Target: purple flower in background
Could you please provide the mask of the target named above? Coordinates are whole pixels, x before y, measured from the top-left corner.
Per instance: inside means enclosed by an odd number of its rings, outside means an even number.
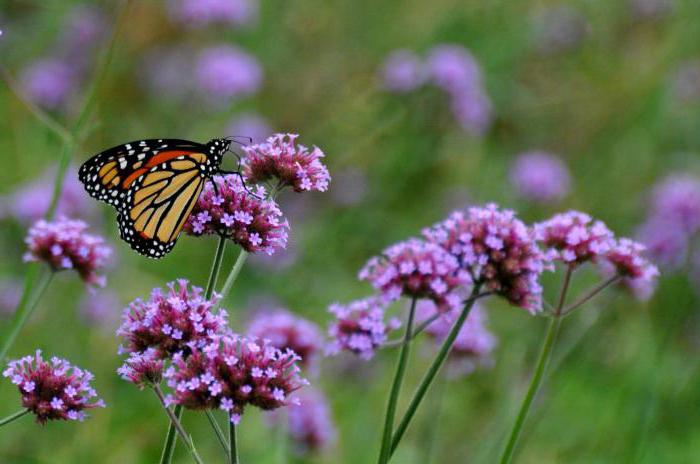
[[[652,217],[641,227],[637,235],[640,242],[644,243],[647,248],[648,255],[657,263],[665,269],[675,270],[681,268],[686,261],[688,252],[688,238],[685,232],[674,224],[659,218]]]
[[[386,58],[382,72],[383,87],[392,92],[402,93],[411,91],[422,85],[426,79],[426,72],[425,67],[418,55],[409,50],[400,49],[394,51]]]
[[[694,176],[683,174],[673,174],[667,177],[654,187],[651,198],[652,214],[656,217],[682,229],[686,234],[693,234],[700,229],[700,179]]]
[[[335,426],[332,419],[327,399],[320,391],[312,388],[306,388],[298,393],[299,404],[290,405],[286,412],[286,418],[287,422],[286,429],[290,439],[293,453],[299,456],[305,456],[323,451],[329,448],[335,440],[336,436]],[[270,416],[271,421],[276,424],[285,419],[285,415],[273,413]]]
[[[244,113],[235,117],[228,125],[226,131],[227,135],[240,137],[244,139],[248,137],[251,139],[253,144],[262,143],[273,134],[273,130],[262,116],[252,113]],[[249,140],[243,140],[245,144]]]
[[[69,13],[62,28],[61,36],[59,39],[60,47],[73,58],[82,59],[76,54],[83,53],[88,49],[91,49],[96,47],[104,36],[109,27],[104,14],[100,9],[90,6],[81,5],[72,9]]]
[[[477,302],[470,312],[463,326],[458,334],[448,359],[450,376],[458,376],[470,374],[476,367],[491,363],[490,356],[497,344],[497,339],[486,327],[487,317],[485,312]],[[451,311],[442,315],[427,326],[425,332],[436,340],[440,344],[447,336],[460,310],[456,308]],[[417,321],[422,322],[439,312],[431,301],[421,301],[417,307]]]
[[[490,127],[493,117],[493,113],[491,101],[485,93],[481,92],[475,93],[465,92],[453,95],[451,101],[451,106],[452,112],[459,125],[467,132],[477,136],[485,134]]]
[[[195,85],[193,73],[182,72],[182,70],[190,67],[195,55],[193,51],[187,48],[177,47],[158,47],[145,53],[140,61],[139,72],[139,82],[142,88],[149,94],[165,102],[174,101],[180,102],[190,95]]]
[[[629,0],[628,3],[632,16],[639,19],[657,19],[668,15],[673,9],[673,4],[672,0]]]
[[[354,301],[346,305],[335,303],[329,307],[329,312],[333,314],[336,320],[331,323],[328,329],[328,334],[333,340],[327,348],[327,354],[332,355],[337,354],[342,350],[346,350],[356,354],[366,361],[374,356],[375,350],[385,343],[388,332],[397,329],[400,325],[400,321],[394,317],[385,323],[385,315],[386,303],[376,297],[369,297],[364,299]]]
[[[265,198],[266,194],[264,187],[256,186],[253,196],[246,190],[239,176],[232,174],[225,176],[217,176],[207,183],[184,227],[185,232],[191,235],[216,234],[230,239],[250,253],[263,252],[269,255],[273,254],[276,250],[286,248],[288,223],[274,200]],[[216,183],[217,189],[213,188],[212,182]]]
[[[679,102],[687,104],[697,102],[700,98],[700,59],[693,59],[681,63],[675,72],[673,79],[673,90],[675,97]]]
[[[635,297],[641,300],[645,300],[651,297],[655,289],[657,277],[660,275],[657,267],[650,263],[643,255],[645,248],[642,244],[626,238],[622,238],[615,241],[610,250],[606,253],[604,262],[601,262],[601,268],[604,274],[611,276],[616,274],[623,277],[622,284],[630,290]]]
[[[436,244],[417,239],[411,239],[390,246],[379,256],[371,258],[359,273],[359,279],[367,281],[380,292],[386,301],[393,301],[403,296],[411,298],[432,300],[441,308],[446,310],[459,302],[460,298],[456,291],[471,282],[469,276],[460,268],[458,259]]]
[[[331,179],[327,167],[320,161],[325,155],[316,145],[311,149],[297,143],[298,134],[275,134],[267,139],[264,143],[242,147],[245,155],[242,161],[243,174],[251,183],[258,183],[276,180],[279,187],[290,187],[296,192],[310,191],[314,190],[322,192],[327,190]]]
[[[261,86],[263,77],[262,67],[256,58],[239,48],[231,45],[221,45],[208,48],[202,51],[196,59],[195,71],[197,88],[202,92],[215,104],[224,104],[232,99],[251,95],[258,91]]]
[[[148,301],[136,299],[124,311],[121,325],[117,331],[117,335],[123,338],[123,345],[119,348],[120,353],[144,352],[150,348],[155,348],[163,360],[178,352],[188,353],[194,350],[208,345],[227,330],[227,314],[223,309],[215,313],[211,311],[220,298],[216,294],[209,300],[205,299],[201,288],[193,286],[190,290],[187,280],[181,279],[176,282],[169,283],[167,293],[159,288],[153,290]]]
[[[2,279],[0,282],[0,318],[4,316],[11,315],[15,310],[19,304],[22,292],[22,288],[19,282],[11,279]]]
[[[354,168],[348,168],[334,174],[333,188],[330,189],[329,193],[333,201],[337,204],[343,206],[352,206],[362,202],[367,195],[368,187],[368,180],[366,175],[362,170]]]
[[[20,80],[28,97],[37,105],[53,110],[61,109],[66,106],[70,98],[76,90],[77,78],[69,63],[59,58],[44,58],[34,62],[23,70]]]
[[[178,355],[174,355],[172,365],[164,374],[168,384],[173,390],[172,403],[181,405],[189,409],[222,409],[229,414],[231,422],[238,423],[245,407],[249,405],[268,411],[292,404],[296,404],[298,400],[291,397],[292,393],[309,383],[298,375],[298,356],[290,350],[282,351],[272,346],[268,341],[242,337],[235,334],[228,334],[206,347],[204,351],[196,350],[188,358]]]
[[[443,44],[434,47],[429,53],[427,59],[427,71],[432,82],[452,96],[463,94],[481,94],[482,80],[480,67],[470,52],[464,46],[453,44]]]
[[[578,10],[566,5],[559,5],[547,8],[537,13],[533,20],[534,38],[537,49],[542,53],[547,54],[557,53],[571,50],[577,47],[588,34],[589,27],[585,18]]]
[[[169,8],[172,18],[186,26],[201,27],[211,24],[227,24],[235,26],[241,26],[249,24],[257,18],[258,10],[258,0],[169,0]]]
[[[541,310],[541,297],[542,289],[539,283],[539,276],[548,267],[544,257],[537,245],[532,231],[509,210],[500,210],[496,204],[489,204],[484,207],[473,207],[468,209],[467,214],[459,211],[453,213],[445,220],[425,230],[423,234],[431,242],[438,245],[458,259],[461,268],[472,276],[475,283],[484,284],[484,289],[504,297],[513,305],[525,308],[533,314]]]
[[[69,269],[74,269],[86,283],[102,286],[106,283],[104,276],[97,275],[97,270],[105,265],[112,251],[110,247],[106,245],[103,238],[86,233],[88,226],[85,222],[78,220],[71,220],[63,217],[59,218],[51,222],[40,220],[31,227],[25,240],[28,250],[24,257],[24,261],[38,261],[47,263],[54,271]]]
[[[78,306],[80,318],[89,325],[99,327],[113,331],[119,324],[119,318],[120,310],[123,306],[120,301],[119,297],[114,293],[107,290],[103,290],[98,292],[87,292],[81,300]]]
[[[314,371],[316,367],[320,353],[323,347],[323,340],[320,330],[317,325],[310,321],[296,316],[286,310],[278,309],[274,311],[259,313],[251,322],[248,329],[248,336],[254,339],[265,339],[274,347],[282,351],[289,349],[296,353],[300,358],[298,364],[304,368]]]
[[[10,361],[7,368],[3,372],[3,376],[10,379],[17,387],[22,397],[22,406],[32,412],[36,417],[37,422],[43,424],[50,420],[76,420],[81,421],[86,417],[84,411],[90,409],[105,406],[103,401],[97,398],[97,394],[90,384],[93,378],[91,373],[72,365],[68,361],[54,357],[48,362],[44,361],[41,355],[41,351],[37,350],[35,356],[26,356],[17,360]]]
[[[136,385],[140,388],[151,385],[160,383],[163,373],[164,363],[158,352],[155,348],[151,347],[142,352],[132,352],[124,363],[117,371],[117,372],[123,379]]]
[[[569,192],[570,184],[569,172],[565,164],[558,157],[548,153],[539,151],[524,152],[517,156],[510,169],[510,179],[518,194],[523,197],[539,202],[552,202],[560,200]]]
[[[602,221],[594,220],[589,215],[576,211],[569,211],[565,213],[557,214],[550,219],[535,225],[535,231],[538,239],[546,249],[547,258],[552,261],[560,261],[569,265],[579,265],[589,261],[596,262],[610,250],[614,242],[614,235]]]

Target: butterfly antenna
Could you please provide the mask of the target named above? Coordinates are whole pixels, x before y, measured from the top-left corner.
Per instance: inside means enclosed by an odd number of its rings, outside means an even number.
[[[231,174],[236,175],[240,178],[242,186],[247,193],[258,199],[262,200],[263,198],[258,195],[254,193],[249,189],[247,185],[246,180],[242,174],[241,169],[242,160],[240,156],[235,152],[230,149],[228,151],[232,153],[238,160],[237,169],[236,171],[220,171],[221,174]]]
[[[253,143],[253,141],[252,137],[248,136],[226,136],[225,139],[233,142],[239,145],[244,146],[249,145]],[[243,139],[241,140],[243,141],[239,140],[238,139]]]

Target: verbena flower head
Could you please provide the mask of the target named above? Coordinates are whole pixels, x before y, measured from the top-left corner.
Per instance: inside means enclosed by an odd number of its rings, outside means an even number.
[[[625,278],[626,281],[637,287],[644,286],[648,287],[652,286],[659,274],[657,267],[648,261],[643,255],[646,246],[627,238],[622,238],[615,241],[605,255],[606,262],[613,266],[617,274]]]
[[[215,294],[210,300],[205,299],[201,288],[193,286],[190,288],[187,280],[181,279],[176,282],[168,283],[166,292],[159,288],[154,289],[148,301],[136,299],[124,311],[121,325],[117,331],[117,335],[123,338],[123,343],[120,347],[120,353],[141,353],[152,347],[163,360],[179,352],[188,353],[208,345],[227,330],[227,313],[223,310],[212,312],[214,305],[218,302],[219,296]]]
[[[81,421],[86,417],[84,411],[90,409],[105,406],[103,401],[97,398],[97,394],[90,384],[94,376],[89,372],[72,365],[68,361],[54,357],[48,362],[42,358],[41,351],[37,350],[34,356],[28,356],[8,362],[8,366],[3,372],[3,376],[9,378],[19,389],[22,399],[22,406],[32,412],[36,417],[37,422],[43,424],[50,420],[76,420]]]
[[[229,24],[235,26],[241,26],[249,24],[256,19],[258,10],[258,0],[170,0],[170,11],[173,18],[184,25],[190,27],[201,27],[212,24]]]
[[[257,144],[265,141],[269,136],[273,134],[273,131],[268,122],[260,115],[253,113],[244,113],[235,117],[228,125],[226,131],[227,134],[232,136],[249,137],[253,143]]]
[[[261,87],[263,76],[263,71],[257,59],[236,46],[222,45],[205,49],[199,55],[195,69],[198,88],[215,104],[223,104],[232,99],[253,94]]]
[[[151,347],[142,352],[131,352],[124,363],[116,372],[125,380],[135,384],[140,388],[160,383],[163,374],[164,362],[160,354],[157,349]]]
[[[470,91],[459,92],[452,95],[450,105],[454,116],[460,126],[466,131],[477,136],[483,135],[490,127],[493,117],[493,109],[489,96],[482,90],[474,92]]]
[[[55,271],[74,269],[86,283],[102,286],[105,284],[105,278],[97,274],[98,270],[106,264],[108,258],[111,254],[111,248],[106,245],[103,238],[86,233],[88,226],[85,222],[78,220],[71,220],[64,217],[60,217],[52,222],[40,220],[31,227],[25,240],[28,250],[24,257],[25,261],[34,261],[45,262]]]
[[[298,134],[275,134],[267,139],[264,143],[242,147],[245,155],[242,161],[243,174],[250,182],[257,183],[272,181],[277,182],[280,187],[290,187],[296,192],[316,190],[322,192],[327,190],[330,182],[330,177],[327,167],[320,161],[325,155],[316,145],[311,149],[297,143]]]
[[[267,341],[243,337],[233,334],[229,334],[201,350],[196,350],[187,358],[175,354],[171,367],[164,373],[169,385],[173,390],[173,394],[169,401],[189,409],[222,409],[229,414],[232,422],[237,423],[246,406],[254,406],[267,411],[295,403],[291,394],[309,382],[299,376],[298,356],[290,350],[281,351],[273,346]]]
[[[686,233],[692,234],[700,230],[700,178],[683,174],[676,174],[667,177],[655,187],[652,193],[652,212],[656,217],[661,218],[670,223],[669,227],[678,227]]]
[[[572,266],[579,265],[589,261],[596,262],[609,251],[613,243],[614,235],[602,221],[594,220],[587,214],[576,211],[557,214],[550,219],[535,225],[535,230],[538,238],[546,249],[547,257],[553,261],[560,261]]]
[[[249,193],[238,175],[231,174],[226,176],[215,176],[204,188],[184,227],[186,233],[196,236],[207,234],[213,234],[228,238],[250,253],[263,252],[269,255],[280,249],[286,248],[289,224],[273,199],[265,199],[266,193],[262,186],[253,187],[253,194]],[[216,190],[211,182],[216,183]]]
[[[570,176],[567,168],[560,158],[548,153],[539,151],[532,151],[519,154],[510,168],[510,180],[519,195],[528,199],[544,203],[560,200],[569,192],[570,184]]]
[[[490,356],[497,344],[497,339],[486,327],[487,317],[485,312],[478,303],[475,303],[457,336],[449,357],[449,370],[451,375],[467,375],[479,366],[490,362]],[[440,343],[446,338],[451,329],[460,309],[456,308],[451,311],[442,315],[427,326],[425,332]],[[417,306],[417,321],[426,320],[437,313],[437,309],[432,302],[424,301]]]
[[[686,262],[688,255],[689,244],[687,234],[682,229],[676,225],[675,221],[669,221],[663,218],[652,217],[645,223],[641,227],[637,234],[639,241],[647,247],[647,254],[651,257],[654,262],[659,264],[663,268],[673,270],[681,268]]]
[[[311,388],[305,388],[298,393],[299,403],[291,405],[286,412],[287,425],[286,429],[290,439],[293,453],[300,456],[304,456],[324,451],[332,445],[336,437],[336,431],[326,397],[318,390]],[[277,423],[285,418],[283,414],[273,414],[272,420]]]
[[[368,360],[372,358],[376,349],[386,342],[388,332],[397,329],[400,325],[399,319],[393,318],[385,323],[385,315],[386,303],[377,297],[370,297],[354,301],[346,305],[332,304],[328,309],[337,319],[331,323],[328,329],[328,333],[332,340],[327,349],[327,354],[332,355],[336,354],[342,350],[346,350],[358,355],[363,359]]]
[[[248,330],[248,336],[255,339],[267,340],[273,346],[283,351],[290,349],[300,357],[299,365],[306,368],[315,368],[323,346],[323,339],[318,326],[310,321],[296,316],[285,310],[276,310],[272,312],[262,312],[257,315],[250,324]]]
[[[425,82],[426,76],[425,68],[420,58],[414,52],[407,50],[401,49],[394,51],[387,57],[382,70],[382,79],[384,87],[389,91],[394,92],[408,92],[414,90]]]
[[[494,203],[482,207],[470,207],[466,214],[458,211],[453,213],[445,220],[425,230],[424,234],[428,240],[440,246],[457,258],[461,268],[470,274],[475,283],[483,285],[485,290],[493,292],[507,299],[512,304],[527,309],[533,314],[541,309],[541,287],[538,279],[547,266],[543,256],[536,243],[532,231],[509,210],[501,210]]]
[[[56,58],[44,58],[33,63],[23,71],[21,78],[26,95],[36,104],[47,109],[56,110],[65,107],[75,92],[77,77],[67,61]]]
[[[119,324],[120,316],[120,311],[123,307],[117,294],[109,290],[101,290],[96,292],[86,292],[78,304],[78,311],[81,320],[88,325],[104,329],[108,329],[112,334]]]
[[[470,93],[480,93],[482,76],[480,66],[469,51],[461,45],[451,44],[442,44],[434,47],[429,53],[427,59],[427,67],[430,78],[435,84],[451,95]]]
[[[457,258],[435,243],[413,238],[393,245],[384,250],[380,256],[371,258],[359,273],[359,278],[369,282],[382,293],[383,298],[387,301],[393,301],[403,296],[420,299],[430,299],[440,306],[451,307],[455,302],[455,291],[470,282],[468,275],[460,269]]]
[[[22,288],[19,282],[13,279],[0,279],[0,319],[13,313],[16,309],[20,301],[22,292]]]

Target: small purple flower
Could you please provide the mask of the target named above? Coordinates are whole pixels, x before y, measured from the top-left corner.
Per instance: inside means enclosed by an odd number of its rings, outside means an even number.
[[[645,248],[642,244],[626,238],[622,238],[615,241],[605,255],[605,261],[613,266],[618,275],[624,277],[627,282],[645,282],[650,284],[654,283],[659,274],[657,267],[649,262],[643,255]],[[651,285],[644,285],[648,287]]]
[[[384,88],[391,92],[402,93],[411,91],[422,85],[426,79],[426,73],[424,65],[418,55],[408,50],[400,49],[394,51],[387,57],[382,70],[382,77]]]
[[[569,192],[570,184],[570,178],[568,169],[561,159],[554,155],[539,151],[524,152],[517,156],[510,169],[510,180],[519,195],[528,199],[544,203],[561,200]]]
[[[314,371],[317,366],[318,358],[323,346],[323,339],[318,326],[310,321],[296,316],[285,310],[278,309],[270,312],[261,312],[253,319],[248,328],[248,337],[255,339],[267,340],[274,347],[282,351],[289,349],[301,357],[298,363],[301,367]]]
[[[3,376],[10,379],[18,388],[22,397],[22,406],[35,414],[38,423],[43,424],[50,420],[83,420],[85,416],[83,411],[99,407],[104,407],[104,401],[97,399],[97,394],[90,384],[93,378],[91,373],[72,365],[68,361],[54,357],[48,362],[44,361],[41,355],[41,351],[37,350],[35,356],[28,356],[8,362],[8,366],[3,372]]]
[[[643,243],[647,248],[647,253],[653,260],[665,269],[674,270],[680,269],[685,263],[687,259],[689,246],[687,234],[683,231],[681,227],[676,226],[675,221],[669,221],[662,218],[652,217],[647,222],[642,225],[637,234],[639,241]]]
[[[552,261],[560,261],[573,266],[582,264],[589,261],[596,262],[609,251],[613,243],[614,235],[602,221],[594,220],[587,214],[576,211],[557,214],[550,219],[535,225],[535,230],[538,238],[547,250],[546,255]]]
[[[222,45],[205,49],[197,57],[195,69],[197,87],[215,104],[224,104],[232,99],[251,95],[258,91],[262,84],[263,72],[260,64],[256,58],[239,48],[231,45]]]
[[[137,68],[138,72],[138,82],[143,90],[163,103],[182,103],[191,97],[194,86],[194,76],[190,73],[183,73],[182,69],[190,65],[195,58],[195,54],[193,50],[183,47],[157,47],[144,53]]]
[[[13,314],[19,304],[22,292],[22,288],[19,282],[11,279],[2,279],[0,282],[0,318]]]
[[[630,11],[633,17],[640,19],[647,19],[651,20],[661,18],[672,12],[673,8],[673,0],[628,0]]]
[[[240,137],[244,144],[248,142],[247,138],[250,138],[252,144],[256,144],[264,142],[267,138],[273,134],[273,130],[265,119],[261,116],[254,113],[243,113],[231,120],[227,128],[227,135]]]
[[[123,307],[117,294],[107,290],[102,290],[97,292],[91,291],[86,293],[82,298],[78,306],[80,318],[87,324],[112,331],[119,325],[119,318],[120,308]]]
[[[700,179],[691,175],[679,174],[673,174],[667,177],[654,187],[651,197],[652,211],[653,215],[679,228],[687,234],[693,234],[700,230]]]
[[[359,273],[359,279],[370,282],[372,286],[381,292],[383,298],[387,301],[393,301],[403,296],[420,299],[429,299],[433,301],[440,307],[448,308],[455,304],[456,291],[471,282],[468,275],[460,270],[458,260],[438,245],[418,239],[409,240],[395,244],[383,251],[382,255],[370,259]]]
[[[101,237],[92,235],[86,233],[88,226],[85,222],[61,217],[51,222],[40,220],[31,227],[25,240],[28,250],[24,257],[25,261],[42,261],[46,263],[55,271],[74,269],[86,283],[102,286],[105,284],[105,278],[96,274],[97,270],[105,265],[107,260],[111,253],[111,248],[107,246]]]
[[[60,41],[62,49],[72,56],[80,52],[85,53],[85,51],[94,48],[103,38],[108,27],[104,13],[99,9],[94,7],[81,5],[74,8],[70,11],[63,26]]]
[[[533,232],[509,210],[501,210],[494,204],[489,204],[484,207],[471,207],[466,214],[458,211],[453,213],[445,220],[424,231],[425,237],[457,258],[462,269],[468,273],[476,284],[482,284],[485,290],[493,292],[504,297],[513,305],[525,308],[533,314],[541,310],[541,295],[542,289],[539,283],[540,274],[547,268],[545,260],[535,241]]]
[[[427,67],[429,76],[433,83],[451,95],[477,94],[481,93],[482,83],[481,68],[471,53],[464,46],[453,44],[442,44],[434,47],[429,53],[427,59]]]
[[[466,131],[476,136],[480,136],[486,133],[490,126],[493,118],[492,104],[488,96],[482,90],[477,93],[466,92],[454,94],[451,98],[451,107],[453,115],[461,127]]]
[[[205,351],[195,350],[189,357],[175,356],[171,367],[164,374],[168,384],[173,390],[173,402],[189,409],[222,409],[228,412],[232,422],[237,423],[245,407],[251,405],[267,411],[298,402],[290,395],[309,382],[299,376],[297,362],[300,358],[290,350],[282,351],[272,346],[269,342],[244,337],[231,333],[214,342]]]
[[[185,232],[191,235],[216,234],[230,239],[250,253],[263,252],[270,255],[286,247],[289,225],[274,200],[266,198],[265,189],[261,186],[255,187],[253,196],[246,190],[239,176],[238,175],[217,176],[207,183],[184,227]],[[213,187],[212,182],[216,183],[217,189]]]
[[[164,362],[157,350],[151,347],[142,352],[132,352],[121,367],[116,371],[123,379],[136,385],[140,388],[160,383],[163,373]]]
[[[226,24],[236,26],[243,26],[251,23],[257,18],[258,10],[258,0],[169,0],[169,8],[172,18],[188,27],[202,27],[211,24]]]
[[[533,22],[534,36],[535,43],[540,53],[547,54],[552,54],[571,50],[579,46],[588,34],[589,27],[585,18],[579,11],[566,5],[561,5],[542,10],[535,17]]]
[[[35,104],[53,110],[64,108],[76,90],[77,78],[69,63],[59,58],[44,58],[34,62],[22,72],[21,81],[27,95]]]
[[[213,314],[212,309],[220,297],[215,294],[210,301],[205,299],[201,288],[194,286],[190,289],[186,280],[183,279],[169,283],[167,293],[159,288],[154,289],[148,302],[137,298],[124,311],[121,325],[117,331],[117,335],[123,338],[124,343],[119,352],[134,353],[142,352],[153,347],[161,358],[165,359],[179,352],[188,353],[195,349],[204,347],[226,331],[227,325],[227,314],[223,309]]]
[[[259,183],[274,180],[278,183],[279,187],[290,187],[296,192],[316,190],[322,192],[327,190],[331,179],[327,168],[320,160],[326,155],[315,145],[311,150],[306,147],[297,143],[298,134],[275,134],[267,139],[264,143],[243,147],[245,155],[242,161],[243,173],[247,180],[253,183]]]
[[[676,70],[673,76],[672,89],[676,100],[683,104],[691,104],[700,100],[700,59],[693,59],[681,63]]]
[[[327,449],[334,443],[336,436],[336,430],[332,419],[328,401],[321,391],[311,388],[306,388],[298,393],[299,403],[291,405],[286,411],[287,429],[293,452],[299,456],[307,456],[311,454],[322,452]],[[272,422],[276,424],[285,419],[285,415],[273,413],[269,415]]]
[[[393,318],[385,323],[385,313],[386,303],[376,296],[354,301],[346,305],[342,305],[335,303],[329,307],[329,311],[335,316],[336,320],[331,323],[328,329],[328,334],[333,339],[327,350],[327,354],[332,355],[336,354],[342,350],[346,350],[355,353],[365,360],[371,359],[378,348],[386,341],[388,332],[397,329],[400,325],[398,319]]]

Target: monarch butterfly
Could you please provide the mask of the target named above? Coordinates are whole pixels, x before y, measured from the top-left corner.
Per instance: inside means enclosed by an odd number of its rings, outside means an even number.
[[[153,258],[160,258],[171,251],[207,180],[214,175],[230,173],[220,169],[224,153],[229,150],[231,142],[230,138],[212,139],[205,144],[179,139],[155,139],[134,141],[108,149],[92,157],[83,164],[79,171],[79,178],[88,193],[93,197],[114,206],[118,213],[117,220],[121,237],[138,253]]]

